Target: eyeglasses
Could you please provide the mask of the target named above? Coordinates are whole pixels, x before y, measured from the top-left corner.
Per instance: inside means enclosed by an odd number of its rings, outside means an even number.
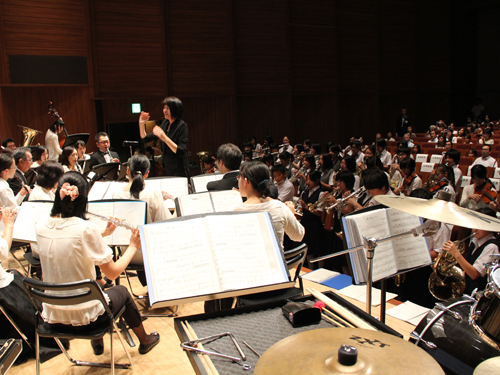
[[[108,140],[103,140],[105,141],[100,141],[97,143],[102,144],[108,144],[111,142]]]

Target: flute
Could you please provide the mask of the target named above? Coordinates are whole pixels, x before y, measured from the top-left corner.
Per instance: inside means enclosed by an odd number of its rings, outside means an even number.
[[[131,224],[126,222],[122,222],[118,220],[98,214],[87,211],[85,212],[102,220],[110,222],[115,225],[118,226],[123,227],[127,229],[132,230],[136,227]]]

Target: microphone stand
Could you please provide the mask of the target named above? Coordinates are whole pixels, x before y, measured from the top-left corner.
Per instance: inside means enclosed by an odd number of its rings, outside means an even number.
[[[435,233],[440,227],[440,222],[429,220],[423,224],[408,231],[381,239],[379,239],[372,237],[367,238],[363,236],[363,245],[352,248],[332,254],[313,259],[309,262],[313,263],[353,252],[358,250],[365,249],[367,258],[367,288],[366,311],[371,316],[372,293],[373,275],[373,259],[376,246],[379,244],[410,235],[412,235],[416,237],[421,234],[424,236],[429,236]],[[383,310],[381,307],[381,321],[385,320],[385,286],[383,290],[381,302],[383,306]],[[382,310],[384,316],[382,317]]]

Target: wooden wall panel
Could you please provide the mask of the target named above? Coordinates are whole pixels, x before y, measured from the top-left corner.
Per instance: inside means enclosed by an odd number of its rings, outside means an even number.
[[[419,128],[426,131],[430,125],[435,124],[438,120],[442,120],[448,124],[455,121],[451,117],[450,107],[451,109],[451,96],[447,93],[431,92],[433,93],[422,93],[417,95],[417,109],[419,125]]]
[[[337,51],[338,61],[338,72],[339,85],[338,90],[342,93],[374,93],[378,91],[378,58],[377,19],[375,12],[369,13],[373,7],[368,7],[355,13],[351,11],[339,11],[337,17],[337,39],[338,47]],[[359,3],[357,2],[338,2],[337,5],[348,3]]]
[[[407,93],[396,92],[392,93],[388,93],[380,94],[379,99],[380,122],[379,127],[381,132],[385,135],[386,132],[390,130],[394,133],[396,128],[396,120],[401,111],[402,108],[406,108],[414,132],[421,132],[428,129],[419,127],[417,107],[417,96],[415,92]]]
[[[139,2],[131,0],[126,0],[118,2],[110,0],[92,0],[91,15],[94,32],[94,48],[96,67],[96,96],[104,98],[131,96],[141,96],[160,97],[165,95],[167,90],[166,64],[163,19],[163,9],[161,0],[146,0]]]
[[[194,0],[168,0],[168,20],[170,48],[172,79],[171,85],[173,94],[181,97],[192,96],[234,94],[235,90],[231,0],[212,2],[202,2]]]
[[[295,24],[305,25],[326,26],[330,27],[335,26],[335,2],[330,0],[317,0],[312,2],[307,0],[289,0],[290,16],[290,23]]]
[[[249,136],[255,136],[262,145],[265,136],[269,135],[273,136],[274,142],[280,144],[284,135],[288,135],[292,140],[292,134],[295,134],[295,130],[291,121],[289,114],[289,107],[287,95],[270,95],[268,96],[262,95],[260,96],[241,96],[237,97],[237,102],[238,120],[237,124],[238,132],[238,144],[240,148],[243,143],[248,141]]]
[[[368,142],[375,137],[376,132],[381,131],[380,126],[377,122],[379,117],[379,99],[377,94],[344,94],[339,96],[339,121],[337,125],[339,129],[339,142],[344,145],[348,144],[349,137],[354,136],[357,138],[361,136]]]
[[[235,46],[235,54],[234,59],[236,75],[236,89],[238,95],[255,94],[284,93],[288,91],[289,85],[289,49],[287,35],[288,22],[287,1],[283,0],[270,2],[264,0],[254,1],[238,0],[233,2],[233,18]]]
[[[2,129],[2,138],[9,136],[15,139],[18,144],[23,141],[22,129],[15,125],[20,125],[42,131],[34,140],[34,144],[44,144],[45,132],[54,120],[48,113],[47,106],[49,101],[53,102],[55,107],[64,120],[69,133],[90,133],[93,138],[96,133],[96,121],[92,87],[70,86],[49,86],[45,87],[1,87],[4,116],[8,122]],[[96,148],[89,141],[89,150]]]

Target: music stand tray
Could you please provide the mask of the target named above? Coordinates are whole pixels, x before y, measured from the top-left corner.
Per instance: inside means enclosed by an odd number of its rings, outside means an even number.
[[[90,133],[79,133],[75,134],[72,134],[67,136],[64,143],[63,148],[69,146],[75,147],[77,141],[81,140],[85,142],[85,144],[87,143],[90,135]]]
[[[117,177],[118,169],[120,165],[120,163],[114,162],[111,163],[105,163],[97,165],[92,168],[92,171],[97,174],[96,175],[93,179],[94,183],[96,181],[104,180],[111,181],[115,181]]]

